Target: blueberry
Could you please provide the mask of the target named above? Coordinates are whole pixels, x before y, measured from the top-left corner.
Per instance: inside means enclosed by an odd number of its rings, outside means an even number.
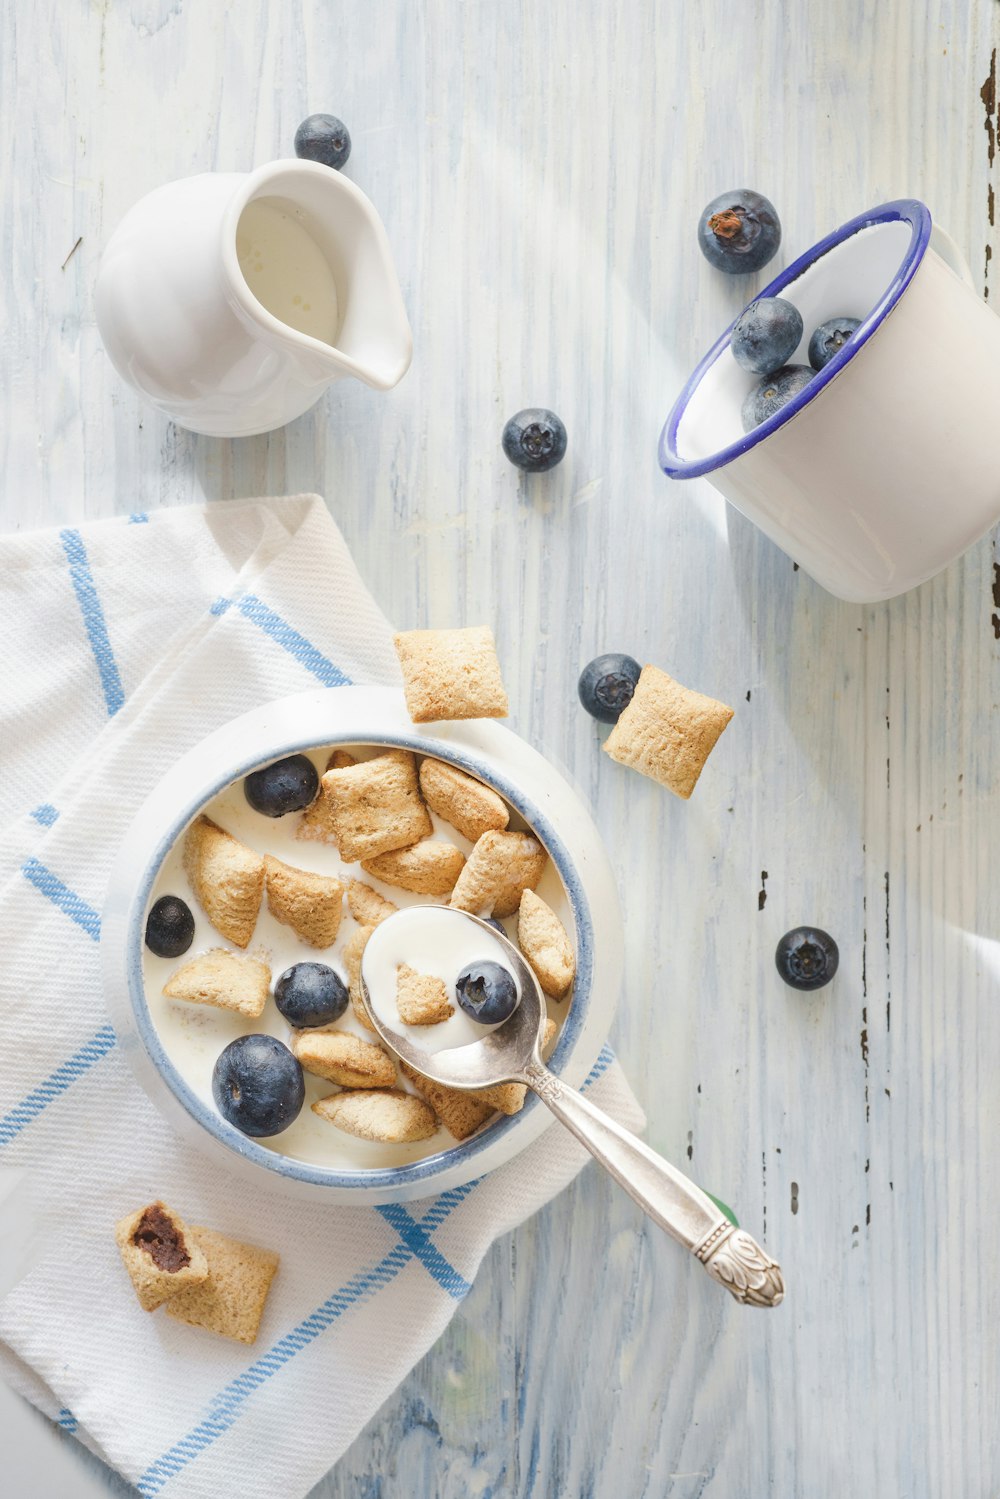
[[[456,989],[459,1006],[478,1023],[490,1025],[500,1024],[512,1015],[518,1004],[518,995],[515,981],[511,973],[499,963],[486,960],[467,966],[457,980]]]
[[[797,308],[784,298],[759,298],[746,308],[734,326],[731,338],[731,351],[738,364],[744,369],[757,374],[768,374],[784,365],[796,350],[803,333],[803,319]]]
[[[801,927],[787,932],[778,943],[774,959],[779,973],[786,983],[799,990],[815,990],[827,984],[837,971],[839,960],[838,946],[831,936],[819,928]]]
[[[500,920],[492,917],[483,918],[487,924],[502,935],[506,937],[507,933],[505,928]]]
[[[812,335],[808,347],[808,358],[813,369],[819,372],[840,350],[860,325],[861,319],[844,317],[830,320],[819,326]]]
[[[780,243],[781,227],[776,211],[768,199],[750,190],[733,190],[712,200],[703,211],[698,224],[698,241],[704,255],[715,268],[730,273],[756,272],[774,256]]]
[[[809,367],[801,365],[787,365],[772,374],[766,376],[753,387],[745,399],[742,408],[742,421],[744,432],[749,432],[780,410],[790,399],[804,389],[812,379],[814,373]]]
[[[319,775],[314,763],[301,753],[275,762],[247,776],[244,782],[244,789],[247,801],[258,813],[275,818],[308,807],[316,798],[319,788]]]
[[[594,658],[583,670],[578,681],[578,694],[583,707],[595,718],[604,723],[615,723],[631,700],[642,669],[636,659],[621,653],[609,653]]]
[[[322,1026],[336,1020],[345,1012],[349,1001],[348,990],[340,976],[331,968],[321,963],[306,961],[294,965],[281,974],[275,985],[274,994],[278,1010],[294,1028]]]
[[[215,1102],[224,1118],[243,1133],[252,1137],[267,1137],[281,1132],[294,1122],[302,1107],[305,1089],[301,1065],[286,1046],[274,1037],[266,1034],[255,1033],[238,1037],[226,1046],[217,1059],[213,1071],[212,1085]]]
[[[159,898],[151,908],[147,921],[145,935],[146,946],[157,956],[168,958],[178,957],[190,948],[194,936],[195,924],[191,910],[183,900],[174,896],[166,895]]]
[[[549,410],[528,408],[519,412],[506,423],[502,435],[503,451],[512,464],[530,473],[544,472],[556,466],[565,455],[567,444],[566,429],[561,419]]]
[[[296,156],[319,162],[333,169],[340,170],[346,163],[351,153],[351,139],[349,131],[341,120],[331,114],[317,113],[306,118],[296,130],[294,141]]]

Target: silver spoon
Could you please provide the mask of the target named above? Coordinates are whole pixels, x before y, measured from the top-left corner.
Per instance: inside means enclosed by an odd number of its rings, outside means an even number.
[[[699,1187],[578,1092],[565,1084],[541,1062],[540,1041],[545,1019],[545,1003],[535,975],[513,942],[476,916],[456,910],[447,914],[482,926],[502,949],[520,990],[520,1005],[506,1022],[474,1043],[430,1053],[384,1022],[371,1002],[363,954],[360,989],[367,1014],[380,1038],[410,1066],[437,1083],[460,1090],[482,1089],[508,1082],[525,1083],[626,1190],[650,1218],[687,1249],[740,1303],[763,1307],[779,1305],[784,1296],[784,1283],[780,1267],[745,1230],[735,1226]],[[379,928],[388,928],[396,917],[391,915]],[[444,907],[429,907],[440,914]]]

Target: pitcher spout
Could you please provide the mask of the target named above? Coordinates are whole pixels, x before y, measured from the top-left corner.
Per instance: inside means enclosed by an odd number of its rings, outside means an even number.
[[[412,355],[412,336],[384,226],[372,203],[351,180],[319,163],[298,159],[273,162],[251,174],[229,207],[223,227],[223,261],[228,293],[241,317],[297,366],[301,378],[321,384],[349,374],[378,390],[392,389],[407,371]]]

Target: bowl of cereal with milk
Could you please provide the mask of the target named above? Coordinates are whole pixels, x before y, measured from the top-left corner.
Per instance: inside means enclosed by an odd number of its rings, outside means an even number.
[[[307,692],[261,707],[220,728],[174,765],[139,812],[116,858],[102,924],[102,969],[113,1024],[136,1075],[153,1102],[191,1143],[258,1184],[344,1204],[406,1201],[472,1180],[511,1159],[549,1127],[551,1116],[525,1088],[510,1084],[481,1096],[436,1087],[397,1059],[374,1032],[360,997],[361,956],[375,928],[398,909],[448,906],[496,921],[529,961],[546,996],[545,1055],[549,1066],[573,1086],[584,1083],[606,1039],[620,983],[623,944],[617,894],[605,851],[585,806],[556,768],[511,731],[488,719],[415,723],[398,689],[349,686]],[[424,938],[396,962],[398,1019],[427,1045],[459,1045],[502,1017],[505,999],[486,927],[480,940],[454,951]]]

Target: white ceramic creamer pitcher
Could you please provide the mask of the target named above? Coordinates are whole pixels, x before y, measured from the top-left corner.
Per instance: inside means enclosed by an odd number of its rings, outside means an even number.
[[[280,426],[307,411],[331,382],[350,374],[377,390],[388,390],[402,378],[411,360],[412,338],[384,227],[369,199],[344,175],[310,160],[276,160],[248,174],[205,173],[162,186],[136,203],[116,229],[102,257],[96,288],[96,322],[108,353],[119,374],[176,423],[199,433],[227,437],[261,433]]]

